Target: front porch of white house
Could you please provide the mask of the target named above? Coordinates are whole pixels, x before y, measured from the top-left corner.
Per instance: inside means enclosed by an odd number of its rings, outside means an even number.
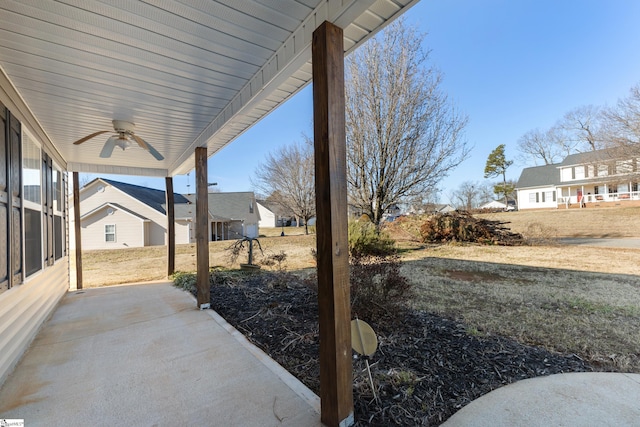
[[[576,185],[577,184],[570,185],[558,186],[556,190],[556,198],[558,207],[585,207],[589,205],[608,206],[631,206],[640,205],[640,192],[638,186],[638,182],[629,181],[627,182],[595,183]]]

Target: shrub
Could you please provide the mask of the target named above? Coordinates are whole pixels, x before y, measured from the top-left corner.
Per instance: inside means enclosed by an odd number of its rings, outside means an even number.
[[[190,292],[194,292],[196,288],[196,282],[197,278],[196,273],[190,272],[175,272],[171,277],[175,286]]]
[[[352,314],[364,319],[375,319],[383,315],[390,315],[396,318],[412,295],[412,289],[406,277],[401,274],[400,269],[401,264],[398,255],[389,256],[351,256],[350,277],[351,304]]]
[[[287,258],[287,254],[282,250],[276,254],[271,254],[265,257],[261,262],[262,265],[275,268],[276,271],[283,272],[285,269],[285,262]]]
[[[395,253],[395,243],[386,232],[377,229],[375,225],[369,221],[354,221],[349,223],[348,232],[349,252],[352,257],[373,256],[387,256]]]

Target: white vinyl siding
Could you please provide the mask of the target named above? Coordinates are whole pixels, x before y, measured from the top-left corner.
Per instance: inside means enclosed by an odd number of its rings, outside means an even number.
[[[3,321],[0,333],[0,386],[8,375],[13,369],[29,346],[44,321],[48,318],[68,289],[69,285],[68,264],[64,262],[57,262],[56,264],[46,269],[44,273],[34,275],[19,286],[10,289],[0,294],[0,317]]]
[[[145,220],[142,219],[120,209],[105,207],[82,219],[82,249],[109,249],[135,247],[140,247],[145,246]],[[114,227],[113,231],[115,240],[108,241],[108,232],[110,226]]]
[[[539,187],[541,188],[519,189],[517,193],[517,197],[518,209],[528,209],[551,208],[557,208],[557,203],[556,190],[552,187]]]
[[[114,208],[112,219],[105,219],[107,208],[88,217],[82,218],[82,241],[83,249],[96,249],[120,247],[140,247],[148,245],[166,245],[166,216],[162,213],[106,183],[98,180],[81,190],[81,216],[101,207],[107,203],[118,204],[136,213],[138,217]],[[116,246],[111,241],[106,247],[104,224],[116,224]],[[142,226],[146,218],[150,224]]]

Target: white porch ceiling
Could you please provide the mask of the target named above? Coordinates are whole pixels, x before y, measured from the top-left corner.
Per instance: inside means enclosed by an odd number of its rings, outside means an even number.
[[[0,71],[4,98],[18,98],[27,106],[19,114],[49,140],[42,142],[55,146],[69,171],[160,176],[183,174],[194,168],[194,148],[207,146],[209,156],[214,154],[311,81],[311,33],[326,19],[345,29],[345,50],[351,50],[411,6],[416,0],[102,0],[1,0],[0,5]],[[152,144],[166,159],[157,161],[142,149],[115,150],[111,158],[102,160],[99,154],[109,134],[104,134],[77,146],[72,142],[93,132],[112,129],[111,119],[127,120],[136,123],[136,134]],[[36,120],[26,119],[31,112]]]

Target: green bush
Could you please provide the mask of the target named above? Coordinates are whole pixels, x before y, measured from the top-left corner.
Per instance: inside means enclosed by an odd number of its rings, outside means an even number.
[[[197,278],[196,273],[190,272],[179,272],[174,273],[171,277],[173,281],[175,286],[190,292],[194,292],[196,288],[196,284]]]
[[[369,221],[360,220],[351,222],[350,221],[348,229],[349,233],[348,238],[350,255],[354,257],[369,256],[385,256],[395,254],[395,242],[383,231],[377,229],[375,225]]]

